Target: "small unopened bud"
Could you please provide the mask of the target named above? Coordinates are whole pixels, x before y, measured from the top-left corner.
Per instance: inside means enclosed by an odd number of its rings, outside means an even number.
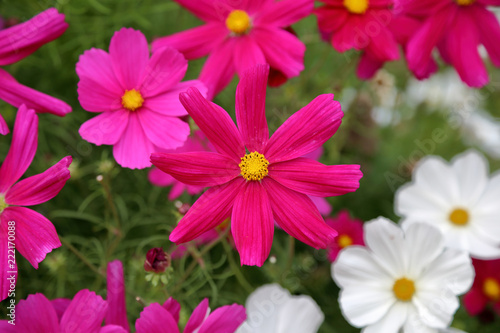
[[[184,215],[186,214],[191,207],[191,205],[187,203],[184,203],[178,207],[178,210],[179,214]]]
[[[153,248],[148,251],[146,255],[146,259],[144,263],[144,268],[146,272],[163,273],[171,264],[171,259],[169,254],[167,253],[161,248]]]

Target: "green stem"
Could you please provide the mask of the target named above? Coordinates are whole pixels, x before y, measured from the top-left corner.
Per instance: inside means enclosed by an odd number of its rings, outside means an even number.
[[[109,207],[113,216],[113,218],[116,224],[114,232],[112,231],[111,233],[114,237],[112,242],[108,248],[106,252],[106,257],[109,259],[116,248],[119,244],[123,236],[121,229],[121,223],[119,215],[115,204],[112,197],[111,184],[110,179],[108,173],[103,176],[102,184],[106,199]]]
[[[68,241],[64,238],[60,236],[61,243],[77,256],[81,261],[93,271],[99,275],[106,277],[106,274],[100,270],[95,266],[78,250]]]
[[[248,293],[250,293],[254,290],[250,284],[243,275],[239,266],[237,265],[233,255],[233,251],[227,241],[223,242],[224,249],[228,257],[228,260],[231,267],[231,269],[239,283]]]

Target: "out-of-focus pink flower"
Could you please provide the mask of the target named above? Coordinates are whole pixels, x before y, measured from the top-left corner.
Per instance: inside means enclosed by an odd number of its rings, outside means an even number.
[[[187,69],[187,61],[181,53],[169,47],[157,48],[150,58],[148,44],[144,35],[139,31],[124,27],[112,37],[108,53],[100,49],[91,49],[84,52],[76,66],[76,71],[80,79],[78,86],[79,101],[84,109],[91,112],[102,112],[101,114],[84,123],[79,130],[80,135],[86,140],[97,145],[113,145],[113,154],[116,160],[121,166],[131,168],[143,168],[151,166],[149,158],[152,152],[174,149],[183,145],[189,134],[189,125],[179,117],[186,115],[186,111],[179,102],[179,93],[184,91],[189,87],[195,87],[205,94],[207,88],[198,80],[180,82]]]
[[[43,173],[29,177],[18,182],[33,160],[37,148],[38,130],[38,119],[34,110],[28,108],[22,104],[17,113],[12,141],[9,151],[0,168],[0,285],[1,299],[5,299],[8,294],[10,283],[6,278],[12,276],[12,271],[17,271],[15,262],[8,260],[8,248],[13,248],[8,244],[15,243],[15,249],[22,255],[36,268],[49,252],[53,249],[61,246],[57,233],[52,223],[39,213],[23,206],[38,205],[51,199],[57,195],[71,176],[68,168],[72,161],[71,156],[67,156]]]
[[[246,318],[245,308],[241,305],[235,304],[220,307],[211,313],[210,311],[208,299],[204,299],[194,310],[187,323],[183,331],[185,333],[191,333],[195,332],[202,333],[234,333]],[[171,297],[162,305],[154,303],[146,307],[141,313],[135,324],[137,333],[163,332],[174,333],[179,333],[178,323],[179,319],[180,306],[178,302]]]
[[[261,266],[269,255],[273,238],[275,220],[284,231],[303,242],[316,248],[325,248],[336,235],[336,231],[328,227],[308,195],[325,197],[345,194],[357,190],[362,174],[358,165],[327,166],[302,156],[318,148],[336,132],[341,123],[343,113],[331,94],[321,95],[289,118],[270,138],[265,113],[265,97],[269,66],[259,64],[243,75],[236,92],[236,117],[239,128],[237,128],[229,115],[220,107],[208,101],[194,88],[180,95],[181,101],[194,121],[205,134],[216,149],[218,153],[200,152],[171,154],[163,153],[153,153],[151,158],[154,165],[186,184],[210,187],[193,205],[170,235],[170,240],[176,243],[183,243],[194,239],[208,230],[212,229],[231,216],[231,231],[243,265]]]
[[[9,324],[7,320],[0,320],[0,331],[6,333],[24,333],[39,332],[62,333],[126,333],[127,331],[121,327],[116,325],[108,325],[101,328],[101,324],[106,314],[108,307],[107,302],[93,292],[85,289],[78,292],[63,311],[62,316],[59,317],[53,302],[49,301],[43,294],[38,293],[33,295],[29,295],[26,300],[22,300],[16,305],[15,312],[15,325]]]
[[[276,85],[284,82],[283,78],[291,78],[299,75],[304,67],[303,60],[306,46],[292,33],[285,28],[307,16],[312,12],[314,5],[314,0],[284,0],[280,1],[270,0],[243,0],[239,1],[225,0],[216,1],[208,0],[175,0],[180,4],[206,23],[202,26],[157,39],[153,43],[153,50],[165,46],[170,46],[176,48],[190,60],[209,55],[200,75],[200,80],[207,84],[209,91],[208,99],[211,99],[229,84],[235,73],[241,76],[247,69],[257,64],[269,64],[274,73],[272,82]]]
[[[472,259],[476,274],[472,288],[464,297],[464,304],[465,308],[469,314],[474,316],[480,314],[488,304],[492,304],[494,309],[499,316],[500,314],[500,259],[492,260],[482,260]]]
[[[0,30],[0,66],[10,65],[26,57],[35,51],[43,45],[61,36],[68,27],[68,24],[64,21],[65,17],[54,8],[49,8],[26,22],[15,25],[11,27]],[[63,116],[71,111],[71,107],[63,101],[47,95],[25,86],[16,81],[11,75],[4,70],[0,68],[0,99],[18,108],[23,104],[39,113],[51,113],[58,116]],[[0,114],[0,134],[8,134],[9,130],[5,121]]]
[[[113,326],[118,326],[123,329],[124,332],[129,332],[130,330],[127,318],[125,294],[125,287],[123,266],[120,260],[115,260],[108,263],[107,270],[107,302],[109,306],[105,319],[105,322],[108,327]]]
[[[443,60],[455,67],[462,80],[471,87],[483,87],[489,80],[487,71],[478,52],[478,47],[481,43],[486,49],[494,66],[500,66],[500,24],[493,13],[486,6],[500,6],[500,1],[496,0],[395,0],[396,6],[395,10],[399,15],[415,21],[419,26],[409,40],[406,49],[406,56],[410,70],[419,78],[429,76],[429,64],[433,63],[432,57],[433,51],[437,48]]]
[[[147,252],[145,261],[144,266],[145,271],[150,272],[160,273],[164,272],[166,268],[170,266],[171,261],[170,259],[170,255],[167,253],[161,248],[152,248]]]
[[[384,62],[399,59],[399,53],[398,44],[390,30],[390,24],[393,19],[392,7],[394,0],[321,0],[325,5],[314,10],[317,16],[319,28],[322,34],[338,52],[344,52],[351,49],[362,50],[363,52],[357,71],[358,76],[363,79],[370,79]]]
[[[153,167],[149,173],[148,177],[150,182],[154,185],[159,186],[173,186],[168,197],[169,200],[174,200],[181,196],[183,192],[187,192],[188,194],[193,195],[200,193],[204,188],[200,186],[187,185],[177,180],[168,174],[154,167]],[[178,153],[183,152],[190,152],[203,151],[214,152],[215,150],[206,137],[199,129],[190,135],[182,147],[170,152]]]
[[[344,248],[351,245],[364,245],[363,234],[363,222],[358,219],[352,219],[348,211],[346,209],[339,212],[336,218],[326,218],[325,220],[327,224],[338,232],[338,235],[332,243],[328,247],[328,258],[330,262],[334,262],[336,259],[340,251]]]

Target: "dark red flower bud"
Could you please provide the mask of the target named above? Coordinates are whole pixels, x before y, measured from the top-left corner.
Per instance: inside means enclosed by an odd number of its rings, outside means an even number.
[[[153,248],[148,251],[146,255],[146,259],[144,265],[144,269],[149,272],[161,273],[165,271],[166,268],[170,266],[171,262],[170,254],[166,253],[161,247],[159,248]]]

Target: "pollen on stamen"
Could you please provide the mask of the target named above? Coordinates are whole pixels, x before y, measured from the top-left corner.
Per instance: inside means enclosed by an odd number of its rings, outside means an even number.
[[[226,25],[229,30],[234,33],[240,35],[246,33],[250,29],[251,25],[251,21],[249,15],[245,11],[241,10],[232,10],[226,20]]]
[[[477,1],[475,0],[455,0],[458,5],[463,6],[467,6],[471,5]]]
[[[144,100],[141,94],[138,90],[134,89],[130,89],[132,90],[126,90],[122,97],[122,106],[126,109],[132,111],[134,111],[143,106]]]
[[[241,158],[241,162],[239,165],[241,171],[241,175],[247,180],[258,181],[256,180],[261,180],[268,175],[268,171],[267,166],[268,168],[269,163],[263,154],[259,153],[255,151]]]
[[[393,291],[396,298],[401,301],[406,302],[411,300],[416,290],[415,291],[415,286],[413,281],[404,277],[399,279],[394,283],[393,287]]]

